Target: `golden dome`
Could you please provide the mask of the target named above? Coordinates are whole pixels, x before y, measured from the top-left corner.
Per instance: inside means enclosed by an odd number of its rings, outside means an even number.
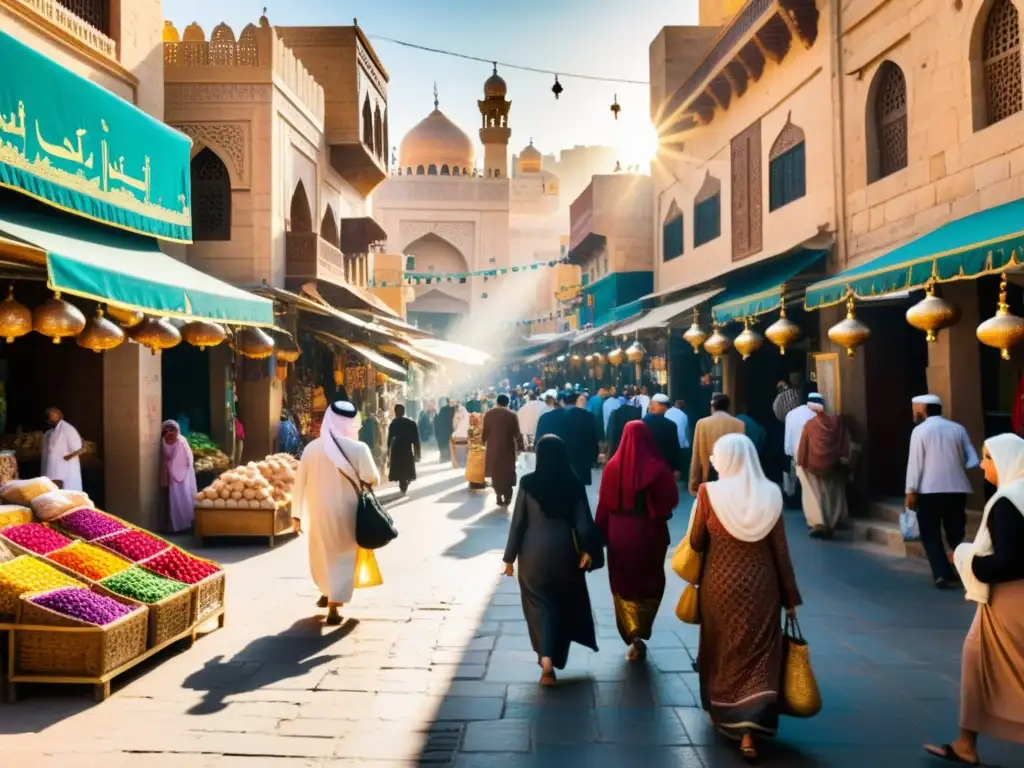
[[[400,167],[411,169],[414,174],[419,173],[418,169],[421,165],[424,173],[430,173],[430,166],[434,166],[434,173],[439,174],[443,173],[443,167],[447,166],[450,172],[455,168],[466,170],[474,168],[476,159],[474,145],[467,135],[435,106],[434,110],[407,133],[401,142],[400,151]]]
[[[518,163],[517,167],[518,173],[540,173],[542,169],[542,154],[533,146],[532,139],[529,145],[523,149],[518,158]]]
[[[507,93],[507,86],[505,81],[497,73],[495,63],[492,75],[485,81],[484,88],[484,92],[485,98],[504,98]]]
[[[170,20],[165,20],[162,32],[162,42],[167,43],[175,43],[180,41],[179,33],[173,24]]]

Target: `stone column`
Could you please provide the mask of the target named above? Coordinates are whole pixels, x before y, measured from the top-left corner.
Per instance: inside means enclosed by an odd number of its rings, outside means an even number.
[[[239,401],[239,417],[244,427],[246,435],[244,449],[243,462],[258,461],[274,451],[283,398],[283,383],[271,375],[268,379],[253,382],[243,381],[237,382]]]
[[[158,531],[162,525],[159,486],[159,443],[162,418],[162,357],[135,343],[127,342],[115,349],[104,353],[103,411],[104,415],[104,457],[106,504],[108,511],[142,527]]]

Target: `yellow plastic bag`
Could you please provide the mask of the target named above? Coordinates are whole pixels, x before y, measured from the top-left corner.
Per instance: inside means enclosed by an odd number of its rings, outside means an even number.
[[[701,621],[699,593],[699,588],[690,583],[684,590],[676,606],[676,616],[681,622],[694,625],[699,625]]]
[[[379,586],[383,584],[382,575],[375,557],[373,550],[358,548],[355,572],[355,580],[354,587],[358,589]]]

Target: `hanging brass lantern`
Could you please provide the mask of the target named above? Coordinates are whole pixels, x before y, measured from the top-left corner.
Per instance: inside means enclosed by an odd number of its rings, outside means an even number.
[[[714,323],[711,336],[704,342],[704,348],[712,357],[714,363],[717,364],[721,356],[727,353],[732,346],[732,342],[726,335],[721,332],[718,323]]]
[[[4,337],[7,343],[13,343],[16,338],[26,335],[33,329],[33,318],[30,310],[15,299],[13,293],[14,287],[12,283],[9,288],[9,293],[7,298],[0,302],[0,336]]]
[[[625,359],[625,354],[621,348],[622,347],[616,347],[608,352],[606,356],[609,363],[614,366],[617,367],[623,363]]]
[[[219,345],[226,339],[226,330],[220,324],[206,320],[195,320],[184,325],[180,330],[181,335],[186,342],[202,350]]]
[[[600,352],[595,352],[592,356],[592,361],[595,366],[599,366],[603,365],[606,361],[606,357]]]
[[[855,301],[852,293],[850,293],[847,300],[847,313],[846,318],[830,328],[827,333],[830,340],[846,349],[847,357],[855,357],[857,347],[863,345],[870,336],[871,332],[869,328],[855,317]]]
[[[581,364],[582,360],[581,356],[577,353],[573,353],[570,358],[571,363],[574,367],[578,367]]]
[[[960,312],[959,308],[947,302],[940,297],[935,295],[935,282],[931,278],[926,287],[926,297],[905,312],[907,321],[912,327],[926,332],[926,341],[930,343],[937,341],[937,332],[952,326],[960,319]]]
[[[274,340],[264,331],[255,327],[243,327],[235,332],[232,346],[235,351],[244,356],[253,359],[267,359],[274,351]]]
[[[743,360],[746,360],[763,345],[764,339],[762,335],[751,328],[750,319],[744,319],[744,329],[734,340],[733,345],[741,355]]]
[[[108,305],[107,308],[107,314],[115,321],[124,328],[133,328],[141,323],[146,316],[141,312],[130,310]]]
[[[62,339],[76,336],[85,328],[86,320],[82,312],[76,307],[60,298],[60,293],[56,292],[53,296],[33,311],[33,330],[43,335],[51,337],[54,344],[59,344]]]
[[[985,345],[999,349],[1003,360],[1010,360],[1010,349],[1024,340],[1024,319],[1012,314],[1009,309],[1007,302],[1007,278],[1005,272],[1001,277],[998,308],[995,316],[985,321],[978,326],[976,333],[978,340]]]
[[[683,339],[689,343],[693,349],[694,354],[699,354],[700,348],[708,338],[708,334],[699,326],[700,314],[698,308],[694,308],[692,325],[683,335]]]
[[[781,356],[785,354],[787,347],[790,347],[798,341],[801,335],[801,331],[799,326],[788,319],[785,308],[785,304],[782,303],[780,309],[780,316],[778,320],[768,327],[765,331],[765,337],[779,348]]]
[[[172,348],[181,343],[182,337],[177,328],[165,318],[147,316],[142,322],[130,330],[129,334],[133,340],[150,350],[154,356],[156,352]]]
[[[274,350],[277,362],[287,364],[294,363],[301,357],[301,349],[290,336],[282,336],[275,339],[275,346]]]
[[[646,355],[646,350],[638,340],[635,340],[625,351],[626,358],[635,365],[635,371],[636,383],[640,383],[641,376],[642,372],[641,365]]]
[[[77,337],[77,344],[96,353],[113,349],[121,345],[125,338],[125,332],[114,323],[105,317],[102,308],[97,305],[96,314],[88,320],[84,329]]]

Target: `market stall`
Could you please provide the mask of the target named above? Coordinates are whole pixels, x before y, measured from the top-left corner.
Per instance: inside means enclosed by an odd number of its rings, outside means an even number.
[[[0,633],[5,633],[7,656],[3,682],[7,700],[15,701],[19,683],[92,685],[97,702],[108,698],[112,680],[179,641],[195,642],[199,628],[212,621],[224,626],[226,576],[218,564],[198,558],[147,531],[93,507],[85,494],[59,490],[47,477],[8,483],[0,489],[5,506],[0,507]]]

